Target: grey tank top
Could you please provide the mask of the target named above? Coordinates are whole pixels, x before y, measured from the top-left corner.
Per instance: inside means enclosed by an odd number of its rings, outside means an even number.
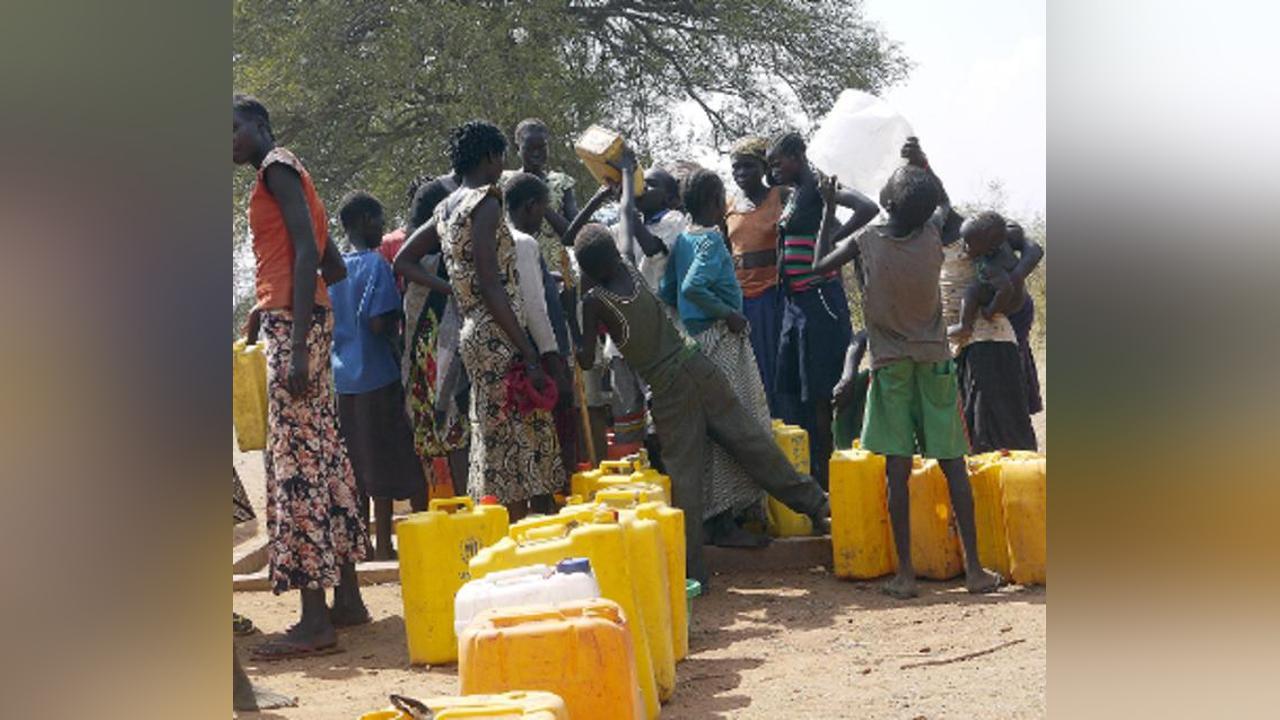
[[[630,367],[654,390],[662,390],[669,386],[681,366],[696,350],[680,332],[667,315],[660,300],[647,288],[643,279],[627,263],[622,263],[632,277],[633,294],[628,297],[615,294],[600,286],[591,289],[588,294],[596,298],[618,321],[621,337],[614,337],[614,342]]]

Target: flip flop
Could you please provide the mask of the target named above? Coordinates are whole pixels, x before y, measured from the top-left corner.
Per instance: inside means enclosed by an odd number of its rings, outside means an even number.
[[[332,655],[343,651],[335,641],[321,646],[308,646],[283,638],[266,642],[254,648],[251,652],[251,656],[254,660],[263,661],[276,661],[308,657]]]

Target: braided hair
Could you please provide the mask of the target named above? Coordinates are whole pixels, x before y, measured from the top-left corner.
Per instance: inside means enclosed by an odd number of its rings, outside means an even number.
[[[696,216],[718,196],[722,196],[724,192],[723,182],[715,172],[705,169],[697,169],[683,178],[681,198],[686,211],[692,216]]]
[[[491,155],[504,153],[507,145],[507,140],[499,129],[493,124],[479,120],[471,120],[452,130],[449,137],[449,155],[453,170],[459,174],[466,174]]]

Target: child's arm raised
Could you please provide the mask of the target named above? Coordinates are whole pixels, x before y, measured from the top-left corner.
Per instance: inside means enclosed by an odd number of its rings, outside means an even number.
[[[816,273],[823,274],[837,270],[845,264],[857,258],[860,252],[855,237],[846,237],[836,244],[836,222],[834,216],[835,208],[836,178],[832,176],[823,180],[820,186],[824,201],[824,214],[819,227],[818,237],[815,246],[812,270]]]
[[[440,251],[441,246],[435,218],[432,218],[417,229],[408,239],[394,257],[393,272],[411,282],[426,286],[431,290],[446,295],[452,294],[451,288],[447,282],[422,268],[420,260],[428,254]]]
[[[1006,226],[1006,240],[1012,249],[1018,252],[1019,262],[1011,273],[1011,279],[1016,283],[1021,284],[1038,265],[1044,256],[1044,250],[1038,243],[1026,237],[1024,230],[1018,223],[1010,221]]]
[[[589,200],[587,204],[577,214],[561,235],[562,244],[567,247],[573,246],[575,236],[581,228],[589,222],[591,217],[608,198],[615,194],[617,190],[616,186],[610,185],[603,185]]]
[[[832,243],[838,243],[859,229],[867,224],[879,214],[879,205],[855,189],[841,186],[831,177],[832,191],[829,196],[824,191],[824,205],[831,209],[827,213],[834,217],[832,204],[850,208],[854,211],[850,219],[837,229],[832,238]],[[832,200],[825,200],[828,196]]]
[[[645,256],[652,257],[668,251],[662,240],[652,234],[644,224],[635,202],[634,172],[637,166],[637,160],[633,149],[628,146],[624,146],[620,163],[617,166],[621,174],[621,195],[620,222],[625,218],[626,224],[621,226],[627,234],[623,237],[633,238],[640,247]],[[629,251],[629,259],[635,255]]]

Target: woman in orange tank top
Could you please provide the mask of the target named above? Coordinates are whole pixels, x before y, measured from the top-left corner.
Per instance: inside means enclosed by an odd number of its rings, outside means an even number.
[[[359,591],[354,564],[365,557],[368,538],[346,449],[339,435],[332,388],[331,354],[333,322],[325,283],[343,280],[346,267],[328,239],[326,213],[308,172],[291,152],[276,146],[267,109],[253,97],[237,95],[233,98],[233,163],[252,166],[257,170],[248,213],[256,262],[256,303],[246,330],[248,344],[255,343],[260,329],[266,334],[268,374],[268,440],[264,453],[269,572],[275,594],[294,589],[301,590],[302,618],[280,637],[254,649],[254,658],[268,661],[337,651],[336,627],[366,623],[370,618]],[[326,606],[325,590],[334,586],[334,608]],[[323,269],[325,281],[316,275]]]
[[[726,225],[737,277],[743,293],[743,312],[750,324],[750,341],[766,394],[771,415],[778,418],[779,410],[776,406],[774,386],[783,304],[778,282],[778,224],[788,188],[766,186],[764,182],[767,172],[765,156],[768,142],[765,138],[749,136],[738,141],[731,150],[732,173],[740,192],[730,201],[726,215]]]

